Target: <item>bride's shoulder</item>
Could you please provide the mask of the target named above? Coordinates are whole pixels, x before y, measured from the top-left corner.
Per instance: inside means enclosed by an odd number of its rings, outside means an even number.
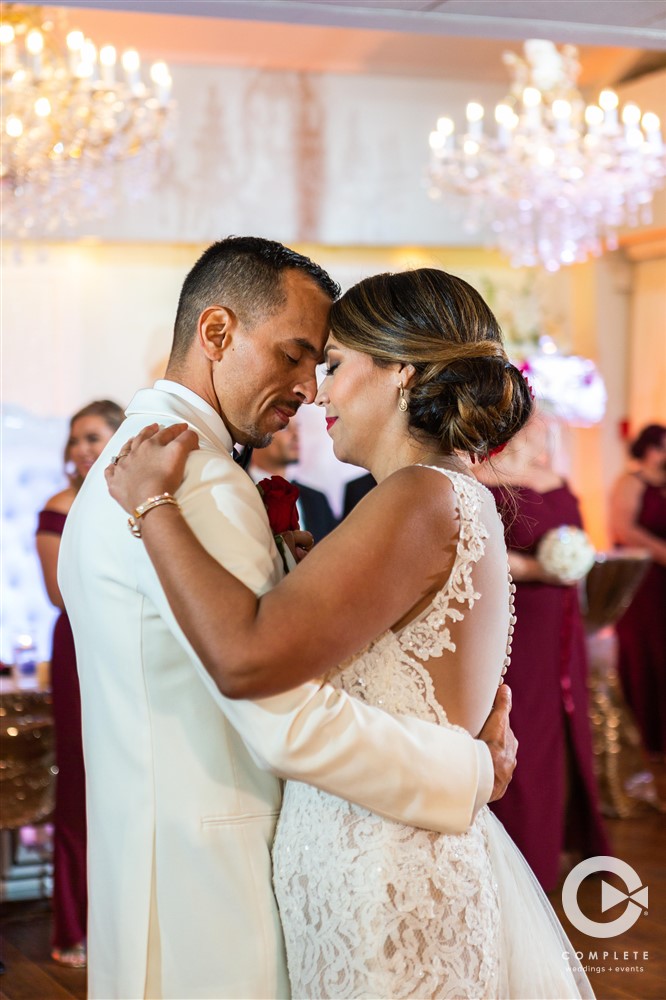
[[[378,484],[357,506],[345,520],[353,521],[360,531],[367,525],[399,527],[421,531],[425,529],[440,530],[444,521],[455,521],[457,504],[454,482],[440,470],[418,465],[411,465],[396,470]]]
[[[398,469],[381,482],[375,493],[381,495],[379,491],[383,490],[385,497],[394,496],[412,495],[422,497],[436,497],[440,495],[447,495],[455,491],[455,480],[460,474],[434,466],[419,464],[413,464]]]

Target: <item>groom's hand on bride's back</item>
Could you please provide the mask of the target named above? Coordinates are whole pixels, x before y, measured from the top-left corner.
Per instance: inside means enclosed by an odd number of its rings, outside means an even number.
[[[503,685],[498,688],[492,710],[478,737],[487,744],[492,758],[494,773],[493,789],[490,801],[495,801],[503,796],[510,781],[515,767],[518,742],[510,727],[509,714],[511,707],[511,692],[509,686]]]

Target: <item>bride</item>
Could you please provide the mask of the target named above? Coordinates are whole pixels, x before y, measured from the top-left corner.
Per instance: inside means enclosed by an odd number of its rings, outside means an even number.
[[[320,675],[351,694],[395,714],[407,714],[478,734],[509,664],[514,604],[502,526],[491,493],[470,474],[468,458],[484,460],[523,426],[532,409],[528,387],[518,370],[507,360],[497,322],[480,295],[464,281],[437,269],[365,278],[333,305],[325,354],[326,375],[317,395],[338,459],[368,468],[379,485],[273,590],[259,599],[206,554],[172,502],[153,508],[142,525],[142,537],[178,621],[221,690],[231,698],[270,695]],[[297,998],[592,997],[586,975],[566,961],[574,952],[530,870],[496,818],[484,807],[467,833],[455,836],[408,828],[304,784],[288,782],[273,851],[274,883],[286,940],[292,992]],[[177,490],[197,436],[182,424],[160,430],[153,424],[132,441],[127,459],[106,470],[111,493],[130,513],[150,496]],[[391,782],[391,773],[378,767],[377,782]]]

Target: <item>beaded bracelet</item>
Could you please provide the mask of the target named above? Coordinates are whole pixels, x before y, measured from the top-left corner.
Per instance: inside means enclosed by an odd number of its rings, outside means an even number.
[[[141,517],[145,516],[147,512],[161,505],[168,504],[175,506],[180,510],[180,506],[177,500],[169,493],[165,492],[164,494],[149,498],[135,508],[134,515],[128,518],[128,527],[134,537],[141,538],[141,527],[138,522]]]

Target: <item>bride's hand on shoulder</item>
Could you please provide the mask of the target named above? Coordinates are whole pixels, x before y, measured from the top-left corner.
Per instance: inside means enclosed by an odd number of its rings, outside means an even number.
[[[311,550],[314,544],[314,539],[311,533],[303,530],[296,530],[282,532],[281,537],[289,549],[296,563],[300,563]]]
[[[125,443],[104,472],[110,494],[129,514],[149,498],[166,492],[174,493],[183,481],[187,459],[190,453],[199,447],[198,436],[187,424],[183,423],[162,427],[155,423],[146,427],[137,435]]]

